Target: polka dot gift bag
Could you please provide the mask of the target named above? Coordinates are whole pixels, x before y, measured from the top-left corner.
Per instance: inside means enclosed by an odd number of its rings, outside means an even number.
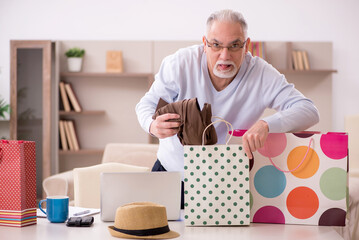
[[[37,219],[36,216],[36,165],[35,142],[31,141],[15,141],[1,140],[0,143],[0,225],[5,226],[21,227],[36,224]]]
[[[345,222],[347,206],[348,135],[344,133],[331,133],[323,134],[312,132],[304,132],[300,133],[270,133],[264,147],[253,153],[255,159],[250,161],[250,174],[251,222],[262,223],[300,224],[334,226],[344,226]]]
[[[184,217],[186,226],[199,226],[250,225],[249,170],[249,162],[248,158],[245,154],[242,145],[228,145],[231,136],[228,134],[229,138],[226,145],[188,145],[184,146],[184,176],[185,212]],[[232,127],[226,120],[227,128]],[[213,123],[225,120],[218,120]]]

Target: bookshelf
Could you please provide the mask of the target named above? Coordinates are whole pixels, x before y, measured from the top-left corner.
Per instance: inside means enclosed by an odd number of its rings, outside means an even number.
[[[314,102],[320,113],[321,119],[319,123],[307,130],[327,132],[332,130],[332,75],[338,71],[332,67],[333,55],[333,47],[331,42],[297,42],[293,41],[289,42],[281,42],[269,41],[264,43],[266,61],[275,67],[280,73],[284,74],[289,83],[293,83],[297,89]],[[309,70],[302,69],[304,70],[295,69],[293,61],[293,51],[299,51],[306,52],[309,60]],[[269,110],[264,113],[265,116],[273,113],[275,111]]]
[[[112,95],[105,89],[115,89],[130,90],[134,87],[138,87],[143,89],[143,94],[146,92],[153,81],[153,74],[148,72],[128,73],[85,72],[60,72],[60,80],[71,83],[79,99],[80,103],[84,106],[81,112],[72,111],[68,112],[61,110],[59,113],[59,119],[72,119],[76,124],[76,128],[78,131],[80,146],[80,150],[65,150],[59,149],[58,155],[59,159],[59,170],[62,171],[75,167],[95,164],[99,163],[102,157],[105,145],[109,142],[116,142],[119,140],[107,140],[111,138],[104,136],[103,131],[108,133],[112,131],[113,136],[116,132],[116,126],[108,127],[107,123],[109,118],[115,119],[119,117],[110,115],[117,115],[111,106],[125,102],[120,97],[125,94],[119,90],[117,99],[112,92]],[[102,104],[97,101],[90,101],[88,96],[96,96],[103,101]],[[87,132],[88,126],[91,121],[92,123],[99,122],[98,126],[92,127]],[[151,142],[141,128],[140,130],[145,138],[142,142]],[[124,111],[127,112],[134,108],[136,102],[132,102],[130,109]],[[101,107],[105,110],[90,110],[96,107],[97,108]],[[136,123],[132,118],[131,124]],[[94,141],[87,141],[92,138]],[[98,144],[94,143],[98,140]]]
[[[266,54],[266,60],[283,73],[295,73],[299,74],[306,73],[315,74],[319,73],[324,74],[330,74],[338,71],[332,68],[332,43],[328,42],[264,42],[264,46]],[[293,51],[299,51],[306,52],[308,56],[310,70],[304,70],[295,69],[293,63],[293,57],[292,55]]]
[[[80,146],[75,121],[72,117],[77,116],[89,116],[104,115],[106,111],[102,110],[84,110],[77,96],[77,94],[70,82],[65,82],[63,78],[61,78],[59,84],[59,92],[60,97],[59,102],[61,103],[59,106],[59,131],[60,145],[59,154],[63,153],[76,154],[79,152],[82,154],[91,154],[96,153],[93,151],[87,151]]]
[[[322,64],[324,57],[318,62],[317,58],[318,50],[314,48],[316,45],[319,46],[319,51],[323,53],[323,45],[329,45],[329,48],[331,48],[331,43],[311,42],[251,42],[249,49],[253,56],[258,56],[263,58],[272,65],[277,68],[278,71],[284,74],[328,74],[335,73],[338,71],[331,68],[331,62],[332,58],[330,57],[329,62]],[[302,66],[299,69],[298,64],[300,63],[294,64],[295,61],[300,61]],[[310,60],[315,60],[313,64]],[[331,56],[331,51],[329,51],[330,56]],[[306,67],[303,66],[307,63]],[[308,55],[311,57],[309,59]],[[298,52],[300,53],[298,56]]]

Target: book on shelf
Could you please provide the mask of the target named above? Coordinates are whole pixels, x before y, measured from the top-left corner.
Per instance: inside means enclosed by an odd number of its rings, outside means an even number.
[[[60,138],[61,144],[61,149],[65,151],[70,150],[72,150],[76,151],[81,149],[80,148],[77,135],[75,128],[75,125],[73,120],[60,120],[59,123]]]
[[[61,100],[63,101],[61,101],[64,108],[65,113],[66,112],[70,112],[71,110],[70,104],[69,101],[65,88],[65,83],[61,81],[60,81],[59,85]]]
[[[308,57],[308,55],[306,51],[300,50],[294,50],[292,51],[293,69],[296,70],[310,70],[309,62]]]
[[[67,151],[68,149],[68,143],[66,137],[65,129],[64,120],[60,120],[59,123],[59,130],[60,136],[61,148],[62,150]]]
[[[74,150],[73,140],[72,139],[70,130],[69,125],[67,120],[64,120],[64,126],[66,138],[67,142],[68,142],[69,150]]]
[[[73,108],[75,112],[81,112],[82,110],[81,106],[80,105],[77,97],[76,96],[70,83],[66,83],[64,84],[67,95],[70,101],[71,105]]]
[[[80,149],[78,141],[77,135],[75,130],[74,121],[71,120],[69,121],[68,122],[69,127],[72,140],[73,146],[74,146],[74,150],[77,151]]]
[[[302,55],[302,51],[296,51],[296,53],[298,64],[298,70],[304,70],[303,59]]]
[[[293,68],[294,70],[298,70],[299,68],[297,55],[296,51],[293,50],[292,52],[292,56]]]
[[[252,55],[253,56],[257,56],[263,58],[261,59],[265,59],[265,51],[264,42],[250,42],[249,47],[248,45],[248,50]]]
[[[60,88],[59,86],[59,97],[58,95],[59,99],[59,111],[64,111],[64,106],[61,95]]]
[[[302,53],[303,57],[304,67],[305,70],[310,70],[309,59],[308,60],[308,55],[307,51],[303,51]]]

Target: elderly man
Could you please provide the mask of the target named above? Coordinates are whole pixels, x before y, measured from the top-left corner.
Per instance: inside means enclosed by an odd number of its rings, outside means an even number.
[[[248,157],[252,159],[252,152],[263,146],[269,132],[286,132],[303,130],[319,122],[319,114],[312,101],[304,97],[293,85],[287,82],[285,76],[281,74],[272,66],[260,58],[252,56],[248,51],[250,39],[247,35],[247,24],[241,13],[230,10],[223,10],[214,13],[207,19],[207,31],[203,39],[203,44],[181,49],[164,59],[152,86],[136,106],[136,110],[139,121],[144,130],[160,139],[158,159],[152,171],[183,171],[183,148],[176,135],[179,126],[178,122],[167,120],[180,118],[177,114],[162,114],[153,121],[152,116],[155,112],[157,104],[160,98],[170,103],[196,97],[201,107],[205,102],[212,105],[212,115],[220,117],[228,121],[237,129],[248,129],[243,138],[243,147]],[[224,143],[227,129],[225,124],[215,125],[219,144]],[[260,119],[261,116],[266,108],[276,109],[276,114]]]

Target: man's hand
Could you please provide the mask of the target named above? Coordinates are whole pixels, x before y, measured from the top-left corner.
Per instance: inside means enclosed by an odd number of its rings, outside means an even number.
[[[268,135],[269,129],[268,125],[265,121],[261,120],[259,121],[258,121],[248,130],[246,132],[243,136],[243,144],[244,150],[247,155],[249,159],[253,159],[252,151],[253,152],[254,152],[258,149],[263,147]]]
[[[180,124],[181,124],[179,119],[180,119],[180,115],[176,114],[168,113],[159,116],[151,123],[150,128],[150,133],[158,138],[162,139],[165,138],[172,136],[178,133]],[[179,121],[173,121],[174,119],[175,120],[178,119]],[[168,120],[172,120],[172,121],[168,121]]]

